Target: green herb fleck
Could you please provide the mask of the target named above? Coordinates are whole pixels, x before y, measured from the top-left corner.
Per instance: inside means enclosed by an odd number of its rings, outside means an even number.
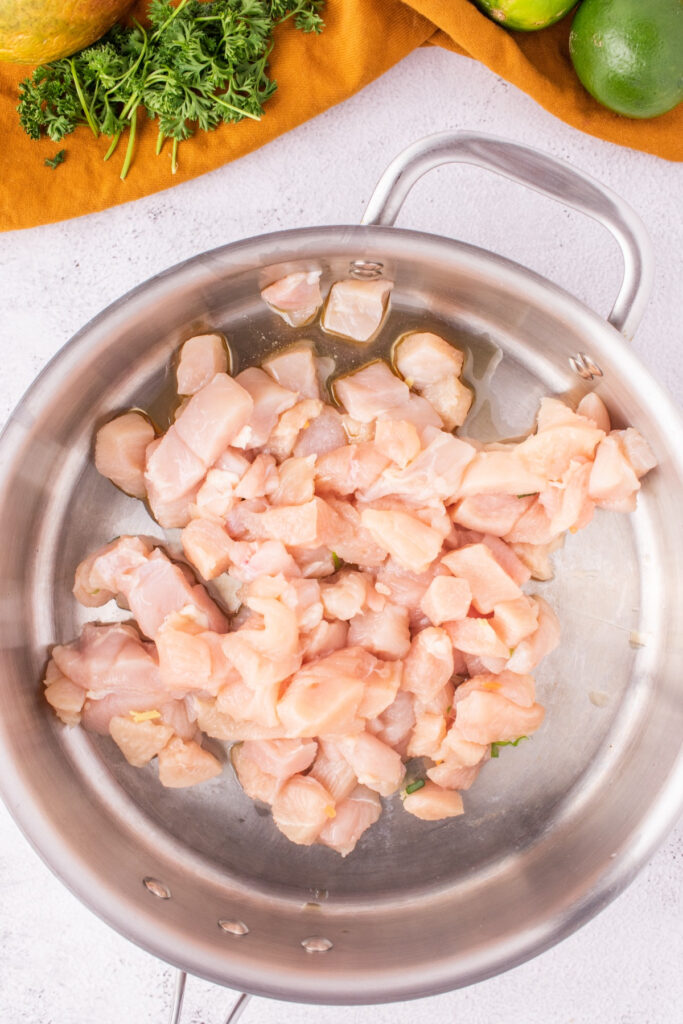
[[[510,746],[517,747],[521,741],[529,738],[528,736],[524,735],[512,741],[501,741],[491,744],[491,758],[499,758],[499,750],[501,747]]]
[[[156,152],[161,153],[165,138],[171,139],[170,156],[172,172],[177,168],[178,145],[198,131],[212,131],[221,124],[250,119],[259,121],[266,102],[278,87],[269,77],[268,66],[276,26],[290,19],[300,31],[319,33],[324,26],[320,13],[324,0],[213,0],[209,3],[181,0],[174,8],[170,0],[151,0],[148,9],[149,29],[135,22],[129,27],[115,25],[101,40],[69,57],[40,66],[20,84],[18,112],[21,126],[33,140],[46,136],[57,142],[81,125],[87,125],[96,137],[103,135],[110,139],[104,159],[110,158],[122,133],[129,132],[120,177],[125,178],[134,156],[138,107],[157,122]]]
[[[534,496],[540,492],[527,492],[529,493],[522,494],[518,494],[516,497],[519,499],[531,496]]]
[[[46,158],[44,162],[47,167],[54,169],[62,163],[63,163],[65,159],[66,151],[63,149],[56,153],[54,157],[50,158]]]
[[[343,560],[338,556],[336,552],[332,551],[331,554],[335,573],[340,570],[344,564]]]
[[[425,786],[425,779],[418,779],[406,786],[405,791],[407,795],[411,794],[417,791]]]

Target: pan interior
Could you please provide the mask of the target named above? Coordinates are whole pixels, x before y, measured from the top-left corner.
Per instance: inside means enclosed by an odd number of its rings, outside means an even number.
[[[648,619],[659,598],[655,569],[656,531],[645,496],[635,517],[601,513],[557,554],[555,579],[531,586],[560,612],[563,643],[537,671],[538,699],[547,707],[547,719],[539,734],[487,764],[465,799],[466,815],[456,820],[428,824],[403,813],[398,796],[384,801],[384,813],[347,860],[322,847],[296,847],[276,830],[267,811],[246,797],[228,766],[221,778],[189,790],[167,790],[159,785],[155,766],[136,770],[127,764],[112,741],[50,723],[54,738],[99,803],[109,801],[116,789],[116,813],[136,828],[155,825],[169,857],[198,859],[213,873],[285,900],[393,901],[473,884],[479,878],[519,868],[529,847],[551,832],[571,804],[572,795],[600,785],[606,771],[605,753],[627,742],[643,681],[652,671],[657,625]],[[299,264],[290,263],[263,271],[259,282],[254,274],[220,277],[204,290],[204,309],[183,307],[181,295],[170,301],[170,309],[151,311],[149,321],[122,328],[117,347],[91,366],[87,395],[73,394],[63,409],[53,412],[57,463],[43,498],[33,566],[34,582],[30,597],[34,634],[35,687],[48,645],[73,639],[87,619],[127,618],[114,604],[95,610],[80,609],[70,594],[74,568],[87,553],[121,533],[163,534],[143,507],[97,474],[90,455],[94,427],[117,410],[154,407],[157,420],[163,420],[172,386],[171,358],[181,340],[200,330],[219,330],[228,337],[236,370],[261,361],[270,351],[301,338],[312,339],[320,355],[332,355],[339,373],[389,353],[395,340],[410,329],[434,330],[467,351],[465,378],[477,393],[473,413],[461,433],[487,440],[514,437],[531,430],[539,399],[546,394],[577,396],[578,378],[550,345],[544,352],[534,334],[534,314],[523,307],[515,325],[504,325],[492,314],[465,308],[459,289],[434,287],[400,267],[390,268],[397,281],[389,313],[375,341],[362,347],[326,335],[317,324],[292,331],[261,302],[257,287]],[[345,275],[349,261],[326,260],[324,283]],[[179,551],[177,532],[168,534],[170,548]]]

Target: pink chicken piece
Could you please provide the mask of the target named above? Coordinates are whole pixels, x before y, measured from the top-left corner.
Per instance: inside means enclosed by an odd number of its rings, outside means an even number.
[[[338,534],[338,517],[331,506],[321,498],[316,496],[309,501],[299,505],[271,507],[259,515],[260,528],[265,536],[282,542],[288,546],[315,548],[332,543]]]
[[[522,597],[497,603],[494,607],[493,615],[490,621],[492,627],[501,640],[508,648],[513,649],[526,637],[533,633],[538,627],[538,605],[524,594]]]
[[[237,498],[244,499],[252,499],[269,495],[277,488],[279,481],[279,475],[275,459],[272,455],[265,453],[259,453],[236,485],[234,493]]]
[[[428,385],[422,389],[421,394],[437,413],[441,419],[446,430],[453,430],[457,427],[462,426],[467,418],[473,401],[473,392],[456,375],[451,375],[435,383]]]
[[[554,551],[563,545],[565,536],[558,536],[548,543],[542,544],[536,544],[524,542],[509,543],[509,548],[526,568],[528,572],[528,577],[538,580],[545,581],[552,579],[553,575],[553,567],[550,557]]]
[[[407,755],[407,748],[410,737],[415,724],[415,714],[413,698],[407,691],[399,691],[390,705],[374,720],[368,719],[366,730],[388,747],[392,748],[404,759]]]
[[[393,409],[403,409],[408,402],[410,395],[407,385],[395,375],[384,361],[379,360],[370,363],[356,371],[335,380],[333,387],[335,397],[353,419],[362,423],[368,423]]]
[[[538,496],[533,499],[532,503],[519,519],[513,528],[504,538],[507,544],[525,543],[548,544],[555,539],[558,535],[553,526],[552,519]]]
[[[272,804],[282,784],[281,780],[264,771],[257,762],[244,753],[244,743],[238,743],[232,747],[230,753],[231,761],[239,782],[246,794],[250,799]]]
[[[337,803],[347,798],[357,785],[357,779],[352,769],[342,755],[337,743],[331,737],[318,740],[318,753],[308,774],[317,780],[331,795]]]
[[[457,790],[468,790],[476,779],[482,767],[481,763],[468,767],[464,767],[444,761],[428,769],[426,773],[429,779],[442,788]]]
[[[402,685],[404,689],[411,692],[422,702],[426,703],[434,699],[453,675],[454,664],[452,644],[447,631],[437,627],[427,627],[416,634],[413,638],[410,650],[405,660]]]
[[[146,562],[131,574],[128,580],[122,581],[125,588],[120,590],[126,599],[131,611],[144,634],[154,638],[167,615],[176,612],[189,605],[206,616],[208,627],[217,632],[225,632],[228,627],[227,619],[201,585],[192,585],[179,567],[170,561],[161,549],[157,548]]]
[[[335,498],[329,494],[326,501],[337,517],[335,528],[336,533],[331,542],[334,546],[334,552],[343,562],[358,565],[364,568],[377,568],[387,559],[386,551],[374,538],[371,532],[362,525],[360,513],[349,501]]]
[[[367,501],[374,501],[387,495],[398,495],[409,504],[430,505],[436,501],[452,501],[457,492],[466,468],[477,453],[470,444],[433,427],[427,427],[423,432],[423,440],[427,441],[426,447],[403,469],[387,469],[374,483],[364,488],[363,498]]]
[[[121,580],[132,573],[147,561],[153,549],[153,542],[144,538],[135,536],[121,536],[91,554],[79,564],[76,570],[73,592],[78,602],[88,607],[98,607],[106,603],[119,593]]]
[[[576,410],[577,414],[589,420],[592,425],[608,434],[611,428],[610,417],[607,409],[601,398],[594,392],[590,392],[581,399]]]
[[[283,732],[277,713],[277,702],[279,694],[280,681],[261,680],[259,687],[253,688],[248,685],[237,674],[238,678],[230,682],[219,690],[215,704],[216,710],[219,714],[236,723],[257,728],[242,733],[239,739],[268,739],[275,738]],[[209,728],[205,728],[206,732],[221,738]]]
[[[63,675],[54,661],[50,659],[47,666],[43,682],[45,687],[44,696],[55,712],[58,718],[66,725],[78,725],[81,719],[81,713],[86,697],[86,691]]]
[[[469,583],[464,579],[459,579],[452,576],[435,576],[420,601],[420,607],[433,626],[439,626],[444,622],[463,618],[467,615],[472,599],[472,595]]]
[[[479,494],[464,498],[458,504],[452,514],[454,523],[475,531],[500,537],[504,536],[511,531],[521,516],[529,507],[533,500],[532,496],[519,497],[508,494]]]
[[[398,370],[408,385],[420,391],[429,385],[436,384],[442,379],[451,375],[458,377],[462,372],[464,357],[463,352],[432,332],[417,332],[406,335],[400,340],[395,349],[394,361]]]
[[[322,305],[322,297],[320,287],[321,270],[295,272],[275,281],[261,291],[261,296],[268,306],[290,326],[297,327],[310,322],[315,316]]]
[[[605,436],[603,431],[594,427],[583,417],[575,414],[562,403],[546,398],[541,400],[541,406],[538,416],[538,431],[516,447],[515,455],[532,474],[537,474],[549,480],[559,479],[569,466],[572,458],[592,458],[598,444]]]
[[[315,494],[314,466],[315,462],[315,456],[287,458],[278,468],[278,485],[270,495],[271,505],[280,505],[291,506],[304,504],[312,500]]]
[[[588,489],[591,498],[598,503],[619,501],[627,498],[640,489],[640,484],[637,476],[617,440],[614,436],[608,435],[599,444],[591,470]]]
[[[181,535],[183,550],[187,558],[205,580],[211,580],[225,572],[236,560],[241,547],[241,542],[233,541],[223,526],[211,520],[205,519],[193,519],[184,529]]]
[[[457,706],[473,692],[478,691],[499,694],[522,707],[531,707],[535,701],[535,686],[533,676],[526,674],[522,675],[505,669],[499,673],[485,673],[473,676],[455,689],[453,700],[457,715]]]
[[[376,424],[374,439],[375,449],[400,468],[404,468],[419,455],[421,448],[420,436],[416,427],[412,422],[399,420],[379,420]]]
[[[530,579],[531,573],[527,566],[519,558],[505,540],[490,534],[485,534],[480,540],[490,550],[496,560],[509,577],[520,587]]]
[[[364,684],[375,668],[377,661],[371,654],[359,647],[347,647],[303,666],[293,677],[278,704],[278,715],[288,737],[310,737],[332,735],[343,735],[358,727],[357,713],[364,695]]]
[[[415,724],[407,746],[407,756],[412,757],[425,757],[436,758],[446,735],[446,721],[445,716],[431,712],[423,712],[416,716]]]
[[[383,658],[390,660],[404,658],[410,648],[409,612],[406,608],[387,602],[381,610],[377,611],[366,609],[350,619],[348,638],[348,644],[360,646]]]
[[[158,754],[159,778],[161,784],[168,788],[185,788],[214,778],[222,773],[222,766],[216,757],[192,740],[187,741],[175,736]]]
[[[557,616],[551,607],[543,598],[537,596],[533,598],[538,608],[538,625],[535,631],[519,642],[508,662],[508,668],[512,671],[518,673],[529,673],[548,654],[558,646],[560,638],[560,626]]]
[[[347,570],[343,570],[338,575],[335,582],[321,584],[321,597],[326,616],[330,619],[337,619],[348,621],[360,613],[366,604],[373,580],[364,573]]]
[[[253,694],[243,683],[243,692],[251,693],[251,701],[240,700],[240,712],[246,717],[234,718],[226,711],[221,710],[216,699],[204,699],[196,696],[191,698],[191,703],[198,727],[209,736],[229,742],[238,742],[250,739],[263,739],[278,738],[282,732],[282,725],[266,726],[259,722],[258,706],[253,711],[254,705],[264,705],[263,694]]]
[[[442,759],[452,767],[468,768],[478,766],[489,753],[489,747],[488,743],[475,742],[466,738],[460,730],[456,721],[448,730],[440,751],[437,758]]]
[[[445,623],[444,626],[454,647],[465,654],[505,659],[509,657],[509,649],[501,640],[492,627],[488,619],[468,617],[456,621]]]
[[[293,454],[298,457],[313,455],[318,456],[343,446],[347,439],[340,413],[330,406],[324,406],[320,414],[310,421],[310,425],[304,427],[299,434],[293,449]]]
[[[521,590],[505,571],[486,544],[480,543],[463,547],[444,556],[441,562],[457,577],[466,580],[470,588],[474,607],[482,614],[490,613],[496,604],[502,601],[513,600],[522,596]]]
[[[131,626],[120,624],[103,626],[87,623],[79,639],[69,644],[55,647],[52,653],[53,660],[63,677],[84,691],[86,698],[81,709],[81,722],[87,729],[107,735],[112,717],[137,712],[156,710],[170,699],[171,695],[163,683],[153,645],[143,643],[137,631]]]
[[[340,621],[329,622],[322,620],[314,629],[301,638],[302,642],[301,647],[304,663],[316,660],[343,648],[347,646],[348,626],[346,622]]]
[[[592,474],[593,464],[588,461],[572,460],[562,477],[559,486],[551,486],[539,495],[538,502],[543,508],[549,520],[549,528],[555,535],[559,535],[570,529],[575,532],[587,525],[592,517],[595,505],[589,494],[589,482]]]
[[[311,344],[299,343],[274,354],[266,359],[262,364],[262,368],[279,384],[284,388],[298,393],[301,398],[316,400],[320,400],[320,388],[318,378],[318,370],[315,359],[315,353]]]
[[[347,279],[333,284],[323,313],[322,324],[324,330],[358,342],[367,342],[375,334],[383,319],[394,282],[386,280],[369,280]]]
[[[529,707],[523,707],[500,694],[477,689],[473,691],[457,705],[456,722],[459,733],[465,738],[476,743],[487,744],[494,742],[508,742],[536,731],[542,723],[545,713],[541,705],[533,704]]]
[[[348,495],[358,490],[363,491],[370,487],[380,476],[389,464],[389,459],[379,451],[373,442],[362,442],[345,446],[318,456],[315,469],[316,485],[319,492],[331,491],[339,495]]]
[[[310,776],[295,775],[287,781],[274,798],[272,807],[273,819],[276,826],[290,841],[300,845],[312,845],[327,822],[336,815],[335,803],[330,793],[314,778]]]
[[[316,399],[304,399],[283,412],[269,436],[266,448],[268,452],[281,461],[292,455],[300,437],[323,412],[324,408],[322,402]],[[315,458],[315,453],[311,453],[309,457]]]
[[[214,695],[219,688],[238,677],[236,671],[227,659],[221,645],[222,634],[218,634],[205,628],[205,618],[197,614],[196,610],[189,606],[180,612],[173,612],[167,616],[155,637],[161,677],[169,692],[180,697],[198,690]]]
[[[473,496],[506,494],[524,497],[537,493],[546,487],[548,481],[546,476],[528,467],[518,454],[519,448],[512,450],[477,451],[465,471],[457,496],[464,498]]]
[[[236,376],[235,381],[251,398],[252,408],[249,416],[238,433],[231,438],[229,443],[239,449],[253,449],[265,445],[281,414],[296,404],[298,397],[297,393],[283,387],[267,373],[256,367],[250,367]]]
[[[384,727],[387,723],[382,717],[395,703],[397,699],[402,676],[402,665],[400,661],[389,661],[377,660],[376,666],[370,675],[366,677],[364,693],[358,709],[358,716],[369,720],[377,719]]]
[[[185,342],[181,349],[176,373],[178,395],[193,395],[209,384],[216,374],[229,372],[228,354],[223,336],[216,334],[206,334],[192,337]]]
[[[174,734],[173,728],[158,719],[137,721],[127,716],[113,716],[109,723],[109,734],[120,749],[128,763],[136,767],[141,767],[149,763],[166,745]]]
[[[414,515],[398,511],[387,511],[365,508],[362,512],[360,518],[362,526],[369,531],[374,541],[404,567],[413,572],[424,572],[438,556],[444,539],[436,530],[426,525]]]
[[[616,439],[619,446],[629,462],[638,480],[657,465],[657,460],[649,445],[639,432],[633,428],[628,428],[624,430],[613,430],[610,436]]]
[[[403,802],[404,810],[422,820],[433,821],[445,818],[458,816],[464,813],[462,797],[455,789],[443,789],[432,781],[427,781],[424,786],[414,792],[407,795]]]
[[[314,740],[284,739],[246,741],[242,744],[242,754],[254,761],[263,771],[279,780],[283,781],[295,774],[301,773],[311,766],[317,755],[317,744]]]
[[[364,786],[356,786],[348,797],[337,804],[335,817],[329,820],[323,827],[317,841],[331,848],[345,857],[352,852],[363,833],[377,821],[381,813],[381,803],[376,793]]]
[[[389,796],[398,789],[405,775],[405,767],[399,754],[376,737],[366,732],[362,732],[355,735],[342,737],[338,742],[341,753],[353,770],[360,783],[384,796]]]
[[[217,373],[209,383],[192,396],[171,428],[208,470],[243,428],[253,414],[253,401],[248,391],[236,380],[224,373]]]
[[[191,505],[195,500],[201,483],[206,474],[206,465],[186,446],[173,424],[163,437],[152,441],[146,450],[146,466],[144,474],[144,481],[151,512],[159,524],[166,530],[186,525],[191,515]]]
[[[99,473],[109,479],[120,489],[134,497],[144,499],[147,493],[144,477],[146,448],[155,438],[155,431],[150,421],[140,412],[130,412],[119,416],[105,424],[98,430],[95,443],[95,465]]]

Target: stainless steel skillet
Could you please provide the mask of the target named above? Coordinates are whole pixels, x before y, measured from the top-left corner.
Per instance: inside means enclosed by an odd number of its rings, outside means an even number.
[[[632,334],[646,302],[652,265],[641,222],[616,197],[567,166],[522,146],[468,133],[450,133],[420,142],[398,158],[381,181],[362,226],[314,228],[258,237],[203,254],[143,284],[89,323],[46,368],[15,411],[0,442],[0,573],[3,600],[0,621],[0,787],[14,817],[50,866],[83,901],[125,935],[162,958],[216,982],[285,1000],[362,1003],[425,995],[465,985],[513,966],[559,940],[594,914],[624,887],[676,819],[683,792],[680,607],[683,587],[683,426],[676,409],[619,336]],[[337,359],[340,370],[386,351],[399,333],[417,325],[435,328],[470,350],[468,373],[480,396],[471,432],[513,436],[530,428],[539,396],[598,390],[618,423],[632,423],[648,438],[659,460],[633,517],[602,516],[566,545],[553,582],[538,586],[560,612],[564,643],[538,673],[540,698],[548,707],[547,724],[533,740],[491,762],[468,795],[466,817],[432,826],[408,819],[394,802],[347,861],[324,849],[294,847],[276,832],[229,776],[187,792],[161,790],[153,771],[130,769],[107,741],[60,727],[44,707],[38,682],[49,645],[76,635],[83,617],[70,596],[73,568],[85,553],[117,533],[156,531],[143,509],[96,475],[89,455],[96,425],[120,407],[147,406],[166,384],[170,354],[186,336],[208,326],[226,331],[239,364],[258,361],[277,344],[295,337],[261,304],[259,289],[286,271],[322,267],[325,283],[349,274],[384,274],[396,281],[390,315],[375,343],[361,351],[309,327],[299,331]],[[447,160],[464,160],[502,173],[594,216],[613,231],[624,253],[625,278],[609,324],[545,279],[488,252],[440,237],[390,227],[408,187],[425,170]]]

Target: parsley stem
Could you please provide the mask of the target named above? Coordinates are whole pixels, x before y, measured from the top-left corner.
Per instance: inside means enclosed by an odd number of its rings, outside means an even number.
[[[261,119],[260,115],[255,115],[229,103],[222,99],[221,97],[214,94],[212,98],[214,102],[215,102],[229,110],[256,121],[260,121]]]
[[[177,170],[178,163],[177,162],[177,153],[179,141],[176,137],[175,139],[174,137],[172,147],[172,173],[175,174]]]
[[[120,178],[123,181],[127,175],[132,159],[135,140],[137,119],[137,110],[138,104],[136,103],[131,112],[130,117],[130,126],[128,143],[123,166],[121,171]]]
[[[141,62],[146,55],[148,47],[148,37],[144,28],[136,21],[134,21],[135,26],[142,32],[143,38],[143,44],[141,48],[140,53],[134,63],[122,77],[115,81],[113,85],[106,92],[107,96],[114,91],[120,89],[121,85],[137,70]]]
[[[161,152],[163,144],[165,137],[162,131],[160,129],[157,136],[156,149],[156,155],[158,156]]]
[[[110,145],[103,159],[106,161],[110,159],[114,152],[118,144],[121,134],[120,130],[113,137]]]
[[[181,0],[181,1],[170,16],[157,30],[151,37],[152,41],[156,40],[161,34],[163,34],[174,19],[183,9],[189,2],[189,0]]]
[[[95,136],[98,137],[99,133],[98,129],[84,95],[79,78],[77,73],[74,58],[69,61],[73,79],[77,94],[87,122]]]

